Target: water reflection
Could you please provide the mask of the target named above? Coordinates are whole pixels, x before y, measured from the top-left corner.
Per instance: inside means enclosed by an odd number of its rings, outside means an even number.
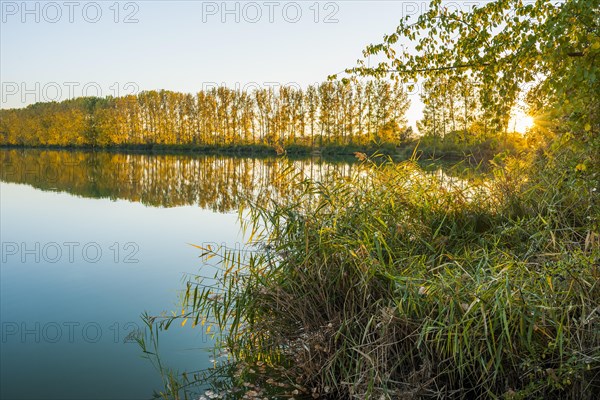
[[[147,311],[154,316],[169,312],[178,304],[182,274],[213,273],[203,259],[198,258],[199,250],[187,244],[223,244],[232,247],[245,242],[236,215],[229,212],[239,208],[246,199],[258,203],[273,199],[292,198],[301,185],[294,184],[304,177],[323,181],[350,177],[356,172],[368,176],[368,170],[355,161],[326,162],[319,159],[243,158],[211,156],[123,154],[119,153],[22,149],[1,149],[0,154],[1,218],[0,231],[4,248],[24,250],[5,254],[0,272],[0,323],[15,332],[2,342],[0,398],[107,398],[130,399],[148,398],[150,388],[160,388],[162,383],[148,361],[142,360],[137,345],[123,342],[134,326],[142,328],[140,313]],[[167,366],[182,371],[205,370],[213,365],[208,352],[215,342],[189,324],[184,327],[174,325],[161,339],[161,353]],[[32,254],[30,249],[54,248],[77,242],[79,251],[85,244],[92,243],[103,249],[103,257],[96,263],[79,256],[72,263],[67,252],[57,261],[38,253]],[[61,341],[44,340],[43,327],[85,326],[89,323],[98,324],[104,333],[99,343],[89,343],[79,335],[72,342],[66,332]],[[122,263],[131,242],[137,247],[136,263]],[[42,332],[37,336],[28,333],[38,325]],[[115,258],[115,244],[119,244],[119,257]],[[30,385],[31,376],[37,385]]]
[[[325,180],[332,176],[350,176],[358,164],[351,162],[324,162],[319,159],[287,160],[272,158],[261,159],[214,156],[160,155],[128,154],[105,152],[5,149],[0,152],[1,168],[0,179],[5,182],[26,184],[42,190],[62,191],[88,198],[99,198],[122,199],[159,207],[173,207],[196,204],[202,208],[221,213],[238,209],[242,200],[260,201],[270,197],[280,198],[291,195],[292,182],[276,178],[287,168],[303,177]]]
[[[315,160],[255,159],[211,156],[131,155],[103,152],[3,149],[0,153],[0,205],[3,258],[0,270],[0,321],[3,331],[0,373],[0,398],[28,399],[85,398],[128,399],[150,398],[152,389],[162,388],[162,380],[149,361],[141,358],[141,349],[130,340],[129,334],[144,327],[139,315],[146,311],[152,315],[169,314],[179,302],[182,275],[205,273],[207,267],[198,250],[188,244],[222,244],[233,247],[244,242],[236,215],[229,212],[237,209],[243,200],[264,201],[270,197],[285,196],[296,190],[292,181],[276,178],[285,168],[307,177],[322,178],[350,174],[359,165],[345,162],[332,163]],[[184,327],[173,325],[168,332],[161,332],[161,356],[165,365],[179,371],[203,370],[211,367],[213,338],[189,324]],[[103,333],[93,343],[80,332],[89,324]],[[101,250],[102,257],[92,260],[81,250],[90,243]],[[124,262],[132,244],[135,249],[135,263]],[[62,257],[45,250],[62,249]],[[67,244],[76,249],[72,259]],[[76,329],[71,339],[68,327]]]

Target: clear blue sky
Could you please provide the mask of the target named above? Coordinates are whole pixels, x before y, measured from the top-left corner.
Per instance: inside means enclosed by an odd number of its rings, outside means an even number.
[[[392,32],[403,13],[414,12],[416,6],[425,9],[427,2],[377,1],[267,1],[245,2],[199,1],[146,1],[118,2],[108,1],[39,2],[1,1],[2,19],[0,37],[1,54],[2,108],[22,107],[37,101],[45,101],[89,94],[114,95],[153,89],[166,89],[185,92],[194,92],[215,84],[238,85],[272,85],[296,83],[301,86],[325,80],[328,75],[355,65],[365,45],[379,41],[384,34]],[[413,95],[409,120],[412,124],[420,115],[421,106],[417,95]]]

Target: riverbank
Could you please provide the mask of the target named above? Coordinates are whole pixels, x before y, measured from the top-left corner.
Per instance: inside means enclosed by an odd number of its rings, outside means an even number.
[[[330,145],[319,147],[304,145],[289,145],[284,147],[277,145],[256,144],[236,145],[182,145],[138,144],[114,146],[96,146],[18,145],[0,144],[0,149],[28,149],[78,151],[97,151],[132,154],[220,155],[250,157],[271,157],[281,155],[285,155],[291,158],[318,156],[328,159],[335,158],[354,157],[356,153],[362,153],[367,155],[378,154],[390,157],[398,161],[416,157],[423,160],[438,160],[455,161],[468,160],[474,162],[486,161],[492,159],[499,153],[514,154],[519,150],[515,146],[503,147],[493,143],[486,142],[470,146],[442,142],[438,144],[424,143],[418,140],[412,140],[399,145],[387,143],[378,145],[374,144],[361,145],[357,144],[339,145]]]
[[[90,151],[100,151],[124,153],[155,154],[209,154],[253,156],[274,156],[284,154],[294,156],[327,155],[352,156],[354,152],[365,152],[372,153],[377,151],[391,155],[397,153],[398,147],[392,145],[378,146],[362,146],[356,145],[315,147],[300,145],[292,145],[284,147],[263,144],[227,145],[173,145],[151,144],[133,144],[131,145],[107,146],[81,146],[33,145],[0,145],[0,148],[12,149],[16,148],[29,149]]]

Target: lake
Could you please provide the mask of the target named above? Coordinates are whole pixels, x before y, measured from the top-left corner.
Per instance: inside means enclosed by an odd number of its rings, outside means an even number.
[[[2,255],[0,275],[1,354],[0,359],[1,382],[0,397],[6,399],[147,399],[162,386],[160,374],[143,355],[132,335],[145,327],[140,317],[143,312],[156,315],[177,310],[186,274],[202,274],[204,265],[199,250],[190,245],[223,244],[229,247],[242,246],[245,240],[238,221],[238,210],[244,201],[286,196],[290,186],[275,177],[287,167],[305,177],[319,178],[331,174],[349,175],[358,164],[351,161],[325,162],[319,159],[294,160],[178,155],[151,155],[77,151],[1,149],[0,202]],[[165,366],[181,371],[192,371],[212,367],[214,339],[203,330],[175,324],[160,336],[161,359]]]

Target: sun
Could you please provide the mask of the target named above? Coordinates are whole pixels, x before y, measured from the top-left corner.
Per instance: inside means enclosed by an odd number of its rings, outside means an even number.
[[[534,118],[528,115],[521,111],[516,111],[513,115],[510,125],[513,128],[515,132],[524,133],[528,130],[534,126]]]

